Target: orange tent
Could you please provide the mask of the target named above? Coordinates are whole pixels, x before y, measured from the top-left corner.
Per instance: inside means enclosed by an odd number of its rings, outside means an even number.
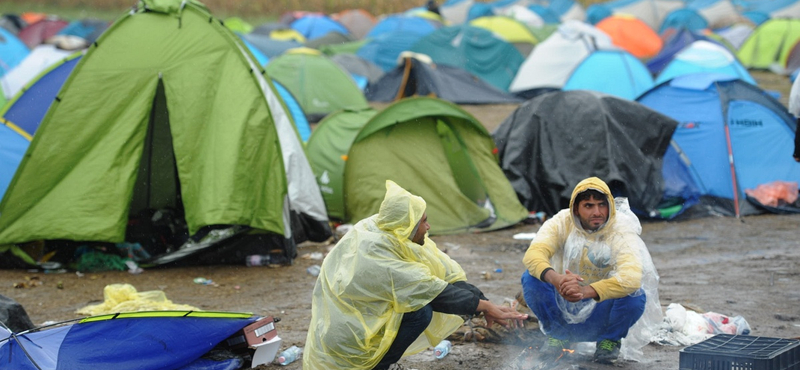
[[[615,15],[605,18],[594,26],[601,30],[609,36],[614,44],[624,49],[638,58],[650,58],[658,54],[663,45],[663,41],[655,31],[642,21],[632,16],[622,15]]]

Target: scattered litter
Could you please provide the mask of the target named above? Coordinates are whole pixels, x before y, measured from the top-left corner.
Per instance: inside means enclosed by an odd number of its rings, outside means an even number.
[[[75,312],[80,315],[94,316],[98,315],[121,312],[156,311],[175,310],[184,311],[201,311],[201,309],[193,306],[181,304],[176,304],[167,298],[164,292],[156,290],[151,291],[137,292],[136,288],[129,284],[110,284],[103,289],[104,303],[91,305],[79,309]]]
[[[315,252],[311,253],[307,253],[302,255],[301,258],[305,259],[318,260],[322,260],[324,256],[323,253],[319,252]]]
[[[140,267],[132,260],[127,260],[125,263],[128,268],[128,272],[132,274],[139,274],[144,271],[141,267]]]
[[[353,224],[340,224],[342,225],[337,226],[335,230],[335,235],[337,240],[341,239],[345,234],[353,228]]]
[[[487,280],[491,280],[492,278],[492,273],[488,271],[481,271],[481,275],[483,279]]]
[[[435,346],[434,350],[434,354],[435,358],[440,359],[441,359],[447,356],[450,351],[452,347],[452,343],[448,340],[442,340],[439,344]]]
[[[29,277],[25,277],[25,281],[21,282],[18,282],[13,284],[13,288],[17,289],[32,288],[37,287],[42,285],[44,283],[36,276],[27,276]]]
[[[666,309],[663,321],[652,341],[664,345],[678,345],[683,346],[696,344],[717,334],[725,334],[746,335],[750,333],[750,327],[746,320],[741,316],[730,317],[713,312],[707,312],[702,314],[689,310],[677,303],[671,303]]]
[[[277,362],[281,365],[285,366],[293,362],[301,356],[303,349],[299,347],[295,346],[291,346],[291,347],[283,351],[277,358]]]
[[[192,280],[196,284],[206,285],[210,285],[213,284],[213,281],[209,279],[207,279],[203,277],[198,277]]]
[[[498,268],[493,271],[497,273],[501,273],[504,271],[500,268]]]
[[[313,265],[309,267],[308,266],[307,271],[308,273],[313,276],[318,276],[320,272],[320,266],[318,265]]]
[[[532,240],[535,238],[536,234],[537,233],[519,233],[517,234],[516,234],[512,237],[516,240]]]
[[[448,242],[443,243],[443,245],[449,250],[457,250],[461,247],[460,245]]]

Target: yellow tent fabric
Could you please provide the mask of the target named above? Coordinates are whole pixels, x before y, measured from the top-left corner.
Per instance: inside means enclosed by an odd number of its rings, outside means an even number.
[[[425,201],[420,197],[413,195],[392,181],[386,180],[387,193],[377,214],[359,222],[345,235],[324,260],[312,296],[312,316],[303,357],[304,369],[371,369],[381,360],[395,339],[404,313],[416,311],[427,305],[450,283],[466,280],[466,275],[459,265],[436,247],[435,243],[426,236],[424,246],[413,243],[410,239],[425,210]],[[425,331],[407,350],[405,355],[417,353],[438,343],[464,323],[459,316],[434,312],[432,322]]]
[[[201,309],[188,305],[176,304],[166,298],[165,292],[159,291],[153,291],[137,292],[136,288],[129,284],[109,284],[104,289],[104,302],[100,304],[86,306],[76,311],[77,314],[92,316],[123,312],[152,311],[178,310],[185,311],[202,311]]]
[[[502,16],[483,16],[475,19],[469,22],[470,25],[486,29],[500,36],[506,41],[510,43],[528,43],[534,45],[539,42],[534,35],[526,25],[510,17]]]

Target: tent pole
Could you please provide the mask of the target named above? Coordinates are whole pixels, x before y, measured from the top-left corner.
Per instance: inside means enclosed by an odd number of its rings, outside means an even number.
[[[732,150],[732,146],[731,142],[729,126],[725,123],[725,130],[727,145],[728,153],[728,157],[732,179],[733,193],[734,204],[735,210],[735,214],[736,218],[740,218],[739,201],[737,183],[737,179],[735,170],[734,161]]]

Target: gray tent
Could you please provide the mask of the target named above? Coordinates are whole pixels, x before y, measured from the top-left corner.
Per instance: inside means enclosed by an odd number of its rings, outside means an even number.
[[[665,184],[662,173],[662,160],[677,125],[676,121],[639,103],[592,91],[575,90],[552,92],[540,95],[526,102],[505,119],[493,134],[499,153],[501,167],[514,188],[523,205],[530,211],[542,211],[551,215],[568,206],[573,187],[584,178],[596,176],[606,181],[615,196],[627,196],[633,210],[649,212],[657,208],[662,199]]]
[[[388,102],[411,96],[432,96],[458,104],[495,104],[518,103],[522,100],[505,92],[501,91],[466,71],[458,68],[424,62],[412,57],[405,57],[403,63],[387,73],[377,82],[365,91],[365,95],[369,101]]]

